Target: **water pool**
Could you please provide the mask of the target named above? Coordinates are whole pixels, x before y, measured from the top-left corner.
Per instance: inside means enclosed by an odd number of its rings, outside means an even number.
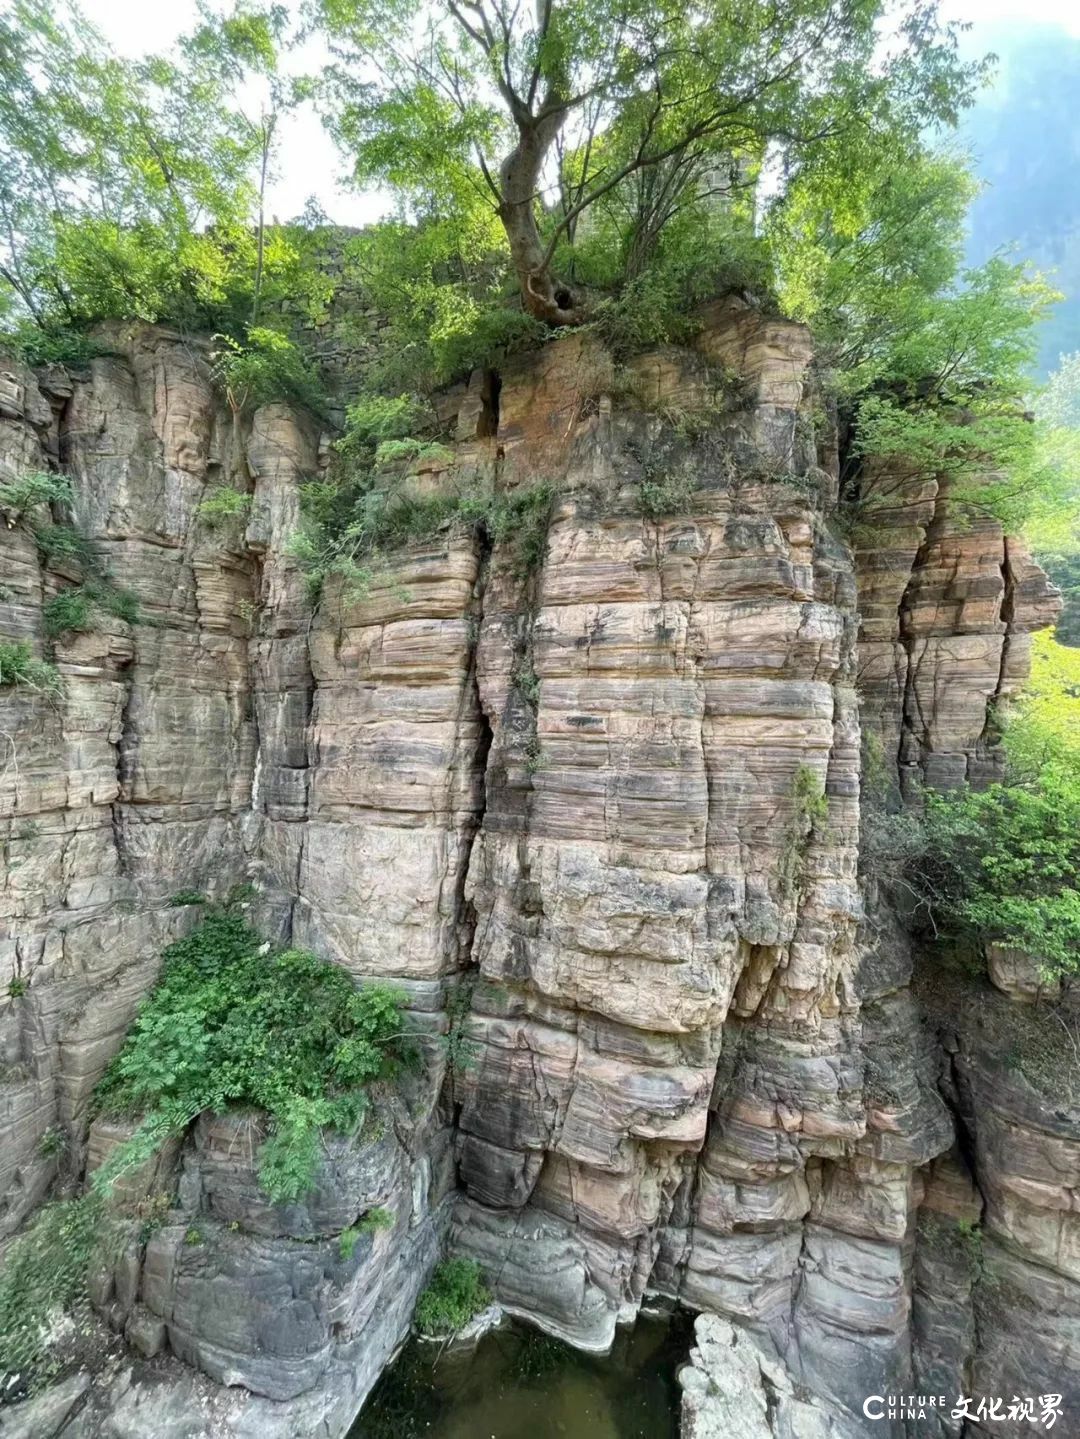
[[[413,1339],[378,1383],[350,1431],[349,1439],[678,1439],[679,1390],[675,1376],[692,1343],[690,1321],[679,1316],[675,1320],[639,1319],[633,1330],[620,1330],[611,1354],[601,1358],[583,1354],[521,1325],[506,1326],[483,1337],[471,1350],[445,1350]]]

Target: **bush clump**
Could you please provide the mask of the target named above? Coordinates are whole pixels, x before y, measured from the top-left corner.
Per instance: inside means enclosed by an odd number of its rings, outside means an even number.
[[[550,486],[536,485],[497,497],[450,493],[417,497],[398,486],[380,486],[376,473],[361,478],[312,483],[302,488],[304,520],[287,547],[305,573],[312,596],[317,599],[327,578],[340,578],[348,598],[363,596],[372,580],[379,557],[407,545],[431,540],[446,526],[481,530],[493,543],[502,544],[513,576],[523,578],[543,562],[554,499]]]
[[[938,929],[981,946],[991,941],[1017,949],[1040,961],[1048,978],[1080,969],[1080,651],[1064,648],[1045,635],[1036,637],[1031,687],[1014,714],[1006,719],[1003,738],[1007,763],[1004,781],[979,791],[967,786],[927,798],[925,822],[927,841],[917,872],[917,886]]]
[[[215,529],[236,518],[246,517],[250,510],[252,502],[252,496],[237,490],[226,484],[215,490],[198,504],[197,511],[198,515],[211,529]]]
[[[0,336],[0,347],[8,350],[33,368],[56,364],[79,368],[86,366],[94,358],[104,353],[103,347],[84,332],[76,328],[54,323],[40,324],[25,318],[11,331]]]
[[[29,642],[22,641],[11,643],[0,643],[0,688],[19,686],[51,696],[57,695],[60,688],[60,678],[55,666],[34,656]]]
[[[97,1088],[97,1100],[103,1112],[144,1115],[131,1146],[143,1135],[180,1132],[193,1117],[204,1110],[219,1112],[234,1104],[251,1104],[269,1113],[272,1131],[259,1153],[259,1181],[275,1202],[296,1200],[314,1182],[323,1128],[355,1133],[367,1109],[367,1086],[394,1074],[411,1053],[403,1034],[400,994],[384,985],[357,987],[344,969],[297,948],[272,954],[238,912],[227,908],[209,912],[197,929],[165,950],[162,976],[140,1011],[121,1050]]]
[[[68,477],[45,471],[31,471],[0,486],[0,509],[9,513],[13,522],[18,520],[29,510],[38,505],[56,503],[71,504],[73,500],[71,483]]]
[[[301,350],[283,333],[265,327],[255,326],[248,329],[245,343],[225,334],[218,334],[212,365],[212,377],[221,387],[234,414],[249,413],[261,405],[277,402],[301,405],[319,416],[325,416],[327,403],[324,389],[314,369]]]
[[[430,1283],[419,1297],[414,1316],[415,1326],[420,1333],[431,1338],[455,1333],[492,1301],[478,1262],[462,1258],[445,1259],[437,1265]]]
[[[67,633],[85,633],[95,628],[97,618],[102,612],[134,625],[139,619],[138,603],[133,595],[115,585],[106,576],[90,578],[82,584],[61,590],[46,603],[43,611],[46,633],[52,639]]]

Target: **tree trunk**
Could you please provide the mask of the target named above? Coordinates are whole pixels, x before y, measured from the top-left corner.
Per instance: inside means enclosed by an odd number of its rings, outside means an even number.
[[[519,129],[518,143],[500,167],[500,217],[507,235],[525,310],[536,318],[553,327],[583,323],[586,313],[583,297],[553,275],[536,222],[540,175],[545,157],[557,134],[561,118],[561,111]]]
[[[261,132],[261,163],[259,187],[259,201],[257,231],[257,255],[250,323],[251,327],[257,326],[263,279],[265,252],[265,196],[269,156],[277,116],[273,114],[268,118],[264,115]]]

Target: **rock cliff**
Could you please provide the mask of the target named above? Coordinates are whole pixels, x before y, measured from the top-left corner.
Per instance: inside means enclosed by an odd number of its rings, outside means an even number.
[[[912,992],[913,946],[859,868],[860,725],[875,732],[903,790],[991,774],[998,760],[987,710],[1026,675],[1026,634],[1053,619],[1056,601],[1039,570],[992,522],[963,523],[935,482],[868,474],[889,498],[873,545],[851,547],[834,522],[836,476],[804,330],[729,300],[711,308],[697,342],[616,364],[593,340],[571,334],[443,397],[456,452],[412,481],[425,490],[536,496],[532,521],[489,538],[460,523],[385,559],[362,600],[330,589],[313,613],[285,544],[299,517],[299,486],[325,459],[311,421],[274,405],[238,425],[215,397],[201,351],[166,331],[119,327],[87,371],[0,374],[0,472],[59,466],[74,479],[76,520],[141,607],[141,624],[112,619],[56,642],[63,697],[0,689],[4,879],[0,1028],[0,1225],[13,1234],[54,1184],[75,1181],[116,1139],[89,1118],[89,1095],[153,980],[160,949],[192,922],[172,896],[254,880],[253,915],[264,930],[403,988],[427,1061],[422,1075],[385,1101],[382,1135],[365,1146],[332,1145],[308,1203],[272,1208],[253,1178],[253,1115],[205,1119],[128,1202],[167,1192],[168,1214],[149,1237],[133,1218],[128,1246],[94,1284],[96,1309],[127,1339],[94,1382],[78,1374],[47,1395],[54,1417],[5,1421],[13,1434],[341,1434],[397,1344],[441,1243],[479,1259],[502,1306],[583,1347],[603,1351],[647,1295],[720,1316],[755,1338],[766,1384],[805,1386],[856,1432],[864,1396],[908,1387],[1080,1394],[1079,1110],[1008,1068],[998,1040],[1005,997]],[[42,606],[69,577],[21,521],[0,528],[0,637],[45,646]],[[225,478],[252,493],[248,517],[211,529],[198,505]],[[395,1218],[343,1260],[335,1237],[376,1202]],[[720,1327],[713,1360],[746,1367],[746,1344]],[[982,1219],[978,1255],[963,1238]]]

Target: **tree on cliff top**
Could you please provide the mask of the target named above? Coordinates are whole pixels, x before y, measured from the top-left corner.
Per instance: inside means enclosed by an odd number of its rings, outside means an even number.
[[[549,325],[579,323],[586,313],[582,294],[556,272],[556,258],[590,208],[633,184],[624,260],[631,271],[689,196],[731,191],[755,178],[764,162],[789,175],[816,146],[845,133],[904,132],[913,140],[927,123],[953,123],[983,71],[958,61],[953,29],[938,22],[936,0],[785,0],[737,0],[689,9],[679,0],[501,0],[433,0],[418,11],[413,0],[312,0],[313,11],[336,58],[323,86],[335,135],[354,160],[356,180],[390,185],[415,219],[480,208],[501,221],[525,310]],[[887,24],[900,43],[882,47],[882,24]]]
[[[172,54],[128,61],[113,55],[73,4],[39,0],[16,0],[0,19],[0,310],[16,321],[29,315],[43,330],[113,317],[182,319],[195,326],[219,315],[237,288],[249,288],[257,266],[253,168],[260,156],[262,134],[235,103],[235,87],[247,74],[271,71],[286,12],[280,5],[257,10],[242,3],[226,17],[206,17]]]

